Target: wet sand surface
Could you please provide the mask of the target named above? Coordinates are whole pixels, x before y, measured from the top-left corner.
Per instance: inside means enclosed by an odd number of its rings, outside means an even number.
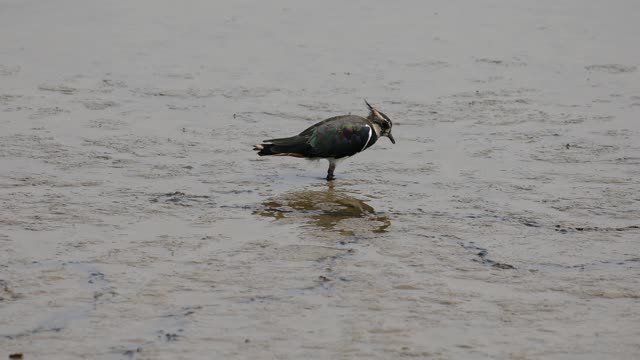
[[[629,359],[640,355],[640,49],[637,45],[639,6],[634,2],[565,1],[561,2],[462,1],[406,2],[286,2],[26,1],[0,0],[0,357],[22,352],[26,359],[390,359],[402,358]],[[293,135],[317,121],[342,113],[365,114],[364,97],[394,119],[395,146],[384,138],[367,151],[340,164],[333,183],[324,182],[327,164],[290,158],[258,158],[250,147],[262,139]]]

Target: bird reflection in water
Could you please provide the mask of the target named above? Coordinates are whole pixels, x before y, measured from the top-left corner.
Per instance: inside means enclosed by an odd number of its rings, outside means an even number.
[[[334,183],[329,183],[315,186],[311,189],[295,192],[287,193],[277,198],[270,199],[262,203],[262,208],[256,211],[255,214],[280,220],[287,220],[295,222],[303,222],[309,225],[331,231],[335,231],[343,235],[352,235],[365,232],[382,233],[392,224],[386,215],[377,214],[374,208],[365,202],[348,194],[343,190],[336,189]]]

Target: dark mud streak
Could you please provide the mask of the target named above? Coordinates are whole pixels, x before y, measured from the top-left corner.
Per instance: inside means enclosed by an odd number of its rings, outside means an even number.
[[[497,262],[487,257],[489,253],[487,249],[477,246],[472,240],[467,242],[458,242],[458,244],[467,250],[474,252],[477,257],[473,259],[473,261],[496,268],[500,269],[511,270],[516,270],[516,267],[512,265],[500,262]]]
[[[149,201],[153,203],[171,204],[179,206],[190,207],[197,205],[216,206],[215,202],[211,200],[209,195],[192,195],[184,193],[185,192],[175,191],[176,192],[167,193],[155,196]]]
[[[7,335],[1,335],[4,339],[14,340],[34,335],[42,333],[51,332],[61,332],[63,329],[63,327],[57,327],[54,326],[50,327],[38,327],[34,329],[25,331],[20,333]]]
[[[633,225],[621,227],[597,227],[581,226],[559,225],[555,225],[554,230],[563,233],[567,233],[571,231],[580,232],[609,232],[636,231],[640,232],[640,225]]]
[[[604,64],[602,65],[590,65],[585,67],[586,70],[592,72],[603,72],[611,74],[618,74],[631,73],[637,71],[637,66],[632,65],[610,64]]]

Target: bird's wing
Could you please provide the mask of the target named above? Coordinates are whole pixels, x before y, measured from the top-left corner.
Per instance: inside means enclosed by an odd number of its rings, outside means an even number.
[[[315,157],[329,157],[340,158],[353,155],[364,150],[369,145],[377,139],[375,132],[370,124],[366,119],[355,116],[343,116],[325,120],[306,130],[299,135],[309,135],[309,144],[311,147],[311,154]]]
[[[307,138],[302,136],[296,135],[298,136],[294,136],[285,138],[280,138],[264,140],[265,143],[272,143],[275,145],[294,145],[306,142]]]

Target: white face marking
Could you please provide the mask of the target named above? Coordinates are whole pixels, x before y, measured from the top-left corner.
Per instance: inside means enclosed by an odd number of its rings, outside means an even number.
[[[365,127],[367,127],[369,131],[368,132],[368,138],[363,147],[360,151],[363,151],[367,146],[372,136],[373,130],[369,125],[365,125]]]
[[[373,129],[378,137],[380,137],[382,132],[382,129],[379,124],[373,123]]]

